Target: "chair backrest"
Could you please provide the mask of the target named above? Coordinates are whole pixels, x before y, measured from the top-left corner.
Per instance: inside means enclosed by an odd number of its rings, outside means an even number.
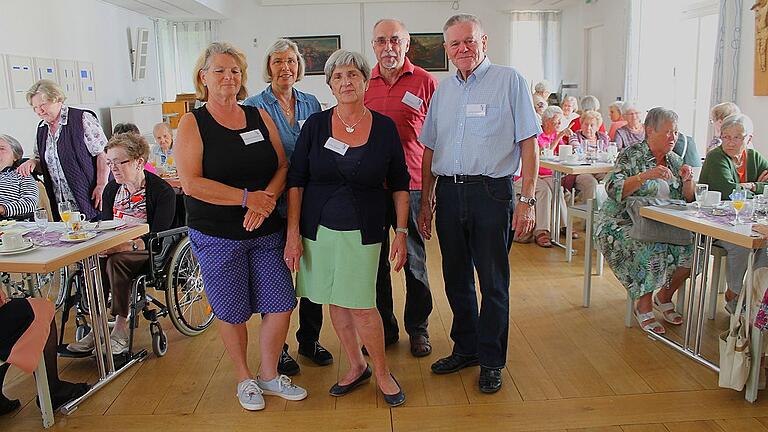
[[[608,196],[605,185],[605,184],[601,182],[597,184],[595,192],[595,197],[598,210],[606,200],[607,200]]]
[[[50,201],[47,195],[45,187],[43,183],[39,181],[36,181],[37,186],[39,191],[38,208],[42,208],[46,210],[47,214],[48,214],[49,220],[53,221],[53,215]]]

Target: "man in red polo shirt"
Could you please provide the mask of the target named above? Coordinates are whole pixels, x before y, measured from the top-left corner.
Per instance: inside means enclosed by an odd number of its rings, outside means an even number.
[[[416,218],[419,210],[421,197],[421,165],[424,147],[418,140],[431,98],[438,84],[437,80],[422,68],[412,64],[406,56],[410,46],[410,35],[402,22],[392,19],[382,19],[376,23],[373,29],[372,47],[377,58],[377,62],[372,71],[369,87],[365,95],[365,105],[370,109],[390,117],[395,123],[405,152],[406,162],[410,176],[410,207],[407,238],[407,262],[405,267],[406,287],[406,299],[404,316],[405,328],[409,335],[411,353],[418,358],[432,353],[427,327],[433,305],[427,275],[424,241],[416,225]],[[388,241],[382,243],[377,283],[377,307],[384,323],[385,345],[391,345],[399,340],[398,320],[394,317],[390,273]],[[393,205],[390,196],[389,213],[393,214]],[[389,217],[389,221],[394,229],[394,217]]]

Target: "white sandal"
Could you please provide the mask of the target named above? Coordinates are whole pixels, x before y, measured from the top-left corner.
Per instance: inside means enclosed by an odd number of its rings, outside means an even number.
[[[657,321],[653,312],[639,313],[635,307],[634,311],[634,315],[638,323],[644,331],[650,332],[659,335],[665,334],[665,328]],[[644,325],[643,322],[646,321],[652,321],[649,323]]]
[[[675,305],[671,302],[665,303],[661,303],[655,294],[653,297],[653,305],[655,309],[659,310],[663,317],[665,321],[673,325],[680,325],[683,323],[683,319],[682,315],[675,311]]]

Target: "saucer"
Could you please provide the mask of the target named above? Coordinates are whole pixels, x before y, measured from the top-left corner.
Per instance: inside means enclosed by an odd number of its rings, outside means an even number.
[[[84,231],[76,235],[78,237],[71,237],[70,234],[63,234],[60,239],[63,242],[69,242],[74,243],[86,241],[94,238],[97,234],[96,232],[88,231]]]
[[[31,249],[35,246],[30,239],[23,239],[23,245],[15,248],[10,248],[0,247],[0,255],[9,255],[24,252]]]

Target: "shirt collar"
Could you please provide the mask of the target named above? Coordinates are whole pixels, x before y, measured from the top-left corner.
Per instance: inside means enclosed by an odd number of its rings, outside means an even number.
[[[60,113],[60,117],[59,125],[62,126],[67,124],[68,120],[68,110],[69,110],[68,106],[64,105],[62,105]],[[41,121],[38,127],[49,126],[50,124],[44,121]]]
[[[462,80],[459,71],[457,71],[454,77],[456,83],[460,85],[470,81],[473,76],[475,81],[480,81],[487,73],[491,65],[491,63],[487,55],[486,55],[483,61],[481,62],[467,79],[466,81]]]
[[[399,81],[399,78],[406,74],[411,74],[415,71],[415,67],[406,55],[403,66],[397,78]],[[380,66],[378,62],[374,67],[371,73],[371,79],[382,78],[380,71]]]

